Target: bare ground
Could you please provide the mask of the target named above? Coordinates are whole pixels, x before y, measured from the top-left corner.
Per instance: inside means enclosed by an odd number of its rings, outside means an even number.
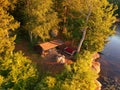
[[[42,71],[43,73],[48,71],[49,72],[53,75],[57,74],[55,73],[60,73],[64,68],[64,64],[57,63],[55,60],[55,56],[54,58],[55,53],[50,54],[46,55],[48,56],[42,57],[32,49],[29,47],[29,43],[26,41],[22,41],[18,43],[15,45],[15,51],[22,51],[26,57],[27,56],[30,60],[31,58],[32,62],[37,64],[38,70]],[[69,64],[73,63],[72,62],[71,60],[67,59],[66,58],[66,63]]]

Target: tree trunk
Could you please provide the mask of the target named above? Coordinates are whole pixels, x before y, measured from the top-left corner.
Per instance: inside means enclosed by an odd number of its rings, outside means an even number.
[[[84,28],[83,32],[82,39],[81,39],[77,49],[77,53],[79,53],[81,49],[83,42],[85,39],[87,28],[88,27]]]
[[[80,53],[81,48],[83,43],[84,42],[87,30],[87,28],[89,27],[85,26],[83,30],[83,33],[82,38],[79,43],[77,50],[77,53]],[[86,25],[89,23],[88,22],[89,18],[91,14],[91,8],[90,6],[88,14],[86,18],[86,23],[85,21]]]
[[[32,32],[29,31],[30,41],[32,44],[33,40]]]

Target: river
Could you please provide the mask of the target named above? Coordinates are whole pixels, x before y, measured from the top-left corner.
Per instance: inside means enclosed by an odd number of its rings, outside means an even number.
[[[116,34],[113,36],[109,37],[109,41],[105,46],[102,52],[101,57],[99,60],[101,64],[101,70],[100,74],[101,78],[106,77],[111,79],[109,80],[107,80],[111,82],[112,80],[115,81],[111,84],[109,85],[115,84],[113,83],[118,83],[116,84],[120,85],[120,25],[117,24],[116,26],[117,26],[116,30]],[[100,80],[102,84],[106,83],[107,84],[105,80]],[[115,88],[113,89],[109,89],[112,90],[120,90],[120,89],[116,88],[118,89]],[[105,84],[104,86],[106,86]]]

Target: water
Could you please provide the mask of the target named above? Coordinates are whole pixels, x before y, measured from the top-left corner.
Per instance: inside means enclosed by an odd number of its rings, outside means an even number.
[[[103,51],[102,52],[103,54],[100,59],[101,67],[101,76],[109,77],[113,79],[117,82],[120,83],[120,25],[117,25],[117,27],[116,34],[113,36],[109,37],[109,41],[105,46]]]

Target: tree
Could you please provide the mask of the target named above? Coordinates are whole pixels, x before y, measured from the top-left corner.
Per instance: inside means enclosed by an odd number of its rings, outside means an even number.
[[[83,55],[79,55],[81,56],[77,58],[77,62],[72,65],[68,66],[70,65],[67,66],[65,70],[62,74],[61,78],[59,79],[63,80],[61,82],[60,90],[95,90],[96,87],[95,82],[95,81],[97,78],[98,77],[96,72],[95,72],[91,69],[92,61],[92,54],[89,53],[91,52],[85,51]]]
[[[108,0],[109,2],[114,4],[118,6],[118,10],[116,10],[115,14],[116,12],[119,16],[117,17],[120,17],[120,1],[118,0]]]
[[[0,87],[4,90],[4,89],[9,90],[7,89],[20,90],[33,90],[34,87],[38,79],[38,72],[34,64],[32,64],[31,60],[27,59],[29,58],[24,57],[22,53],[20,52],[16,52],[18,53],[15,53],[11,55],[6,55],[4,58],[0,58],[0,81],[1,79],[0,83]]]
[[[91,1],[90,0],[88,7],[88,14],[86,15],[86,19],[85,23],[86,25],[83,29],[83,34],[79,44],[77,49],[77,53],[79,53],[81,49],[83,42],[85,39],[87,31],[87,27],[88,29],[87,25],[89,21],[90,16],[92,11]]]
[[[54,1],[55,3],[55,7],[56,5],[55,11],[59,13],[58,16],[61,20],[59,24],[60,28],[60,31],[67,40],[70,39],[74,40],[73,39],[75,35],[76,37],[80,35],[77,35],[78,33],[76,29],[79,29],[75,26],[79,24],[78,20],[79,21],[81,21],[81,19],[77,17],[79,16],[77,12],[77,11],[81,9],[81,5],[80,0],[71,0],[73,1],[65,0],[56,0],[58,1]],[[74,32],[76,33],[73,33]]]
[[[19,27],[19,23],[15,20],[14,21],[14,17],[9,14],[11,13],[8,12],[10,8],[8,7],[12,7],[13,10],[13,4],[14,0],[13,2],[9,2],[9,0],[1,0],[0,3],[1,7],[0,5],[0,56],[5,53],[8,52],[12,52],[14,48],[14,44],[15,36],[13,36],[13,31],[17,28]]]
[[[59,90],[54,88],[57,87],[54,85],[58,82],[56,82],[56,78],[51,76],[47,76],[41,80],[42,81],[38,83],[34,89],[37,90],[41,90],[39,89],[44,90],[42,89],[47,90]]]
[[[80,52],[80,48],[82,51],[87,50],[93,52],[97,52],[102,50],[106,42],[108,37],[113,34],[114,31],[112,30],[111,29],[112,24],[115,22],[116,18],[114,11],[117,9],[116,6],[115,6],[111,4],[106,0],[78,0],[74,0],[70,2],[71,1],[64,0],[66,1],[63,1],[65,7],[67,7],[66,25],[67,29],[65,29],[65,35],[69,40],[73,40],[74,42],[74,44],[78,45],[78,49],[77,52]],[[82,48],[81,47],[82,45]]]
[[[42,41],[46,41],[45,40],[50,38],[50,31],[56,29],[58,24],[59,20],[57,17],[57,13],[53,10],[53,4],[52,0],[40,0],[42,1],[36,0],[23,0],[25,1],[20,0],[18,1],[22,3],[20,5],[18,2],[18,6],[22,8],[21,14],[22,13],[24,13],[23,17],[20,18],[24,18],[22,25],[23,25],[24,29],[28,31],[30,37],[31,43],[33,40],[33,38],[37,38],[37,37],[41,39]]]
[[[112,24],[116,21],[116,15],[115,17],[114,12],[117,8],[115,5],[115,7],[106,0],[96,1],[96,0],[92,2],[93,8],[92,7],[92,11],[91,15],[92,14],[89,19],[88,26],[87,35],[86,33],[86,38],[83,44],[84,48],[85,48],[89,51],[92,52],[96,52],[94,51],[98,52],[102,50],[106,42],[108,37],[114,33],[114,30],[111,29]]]

